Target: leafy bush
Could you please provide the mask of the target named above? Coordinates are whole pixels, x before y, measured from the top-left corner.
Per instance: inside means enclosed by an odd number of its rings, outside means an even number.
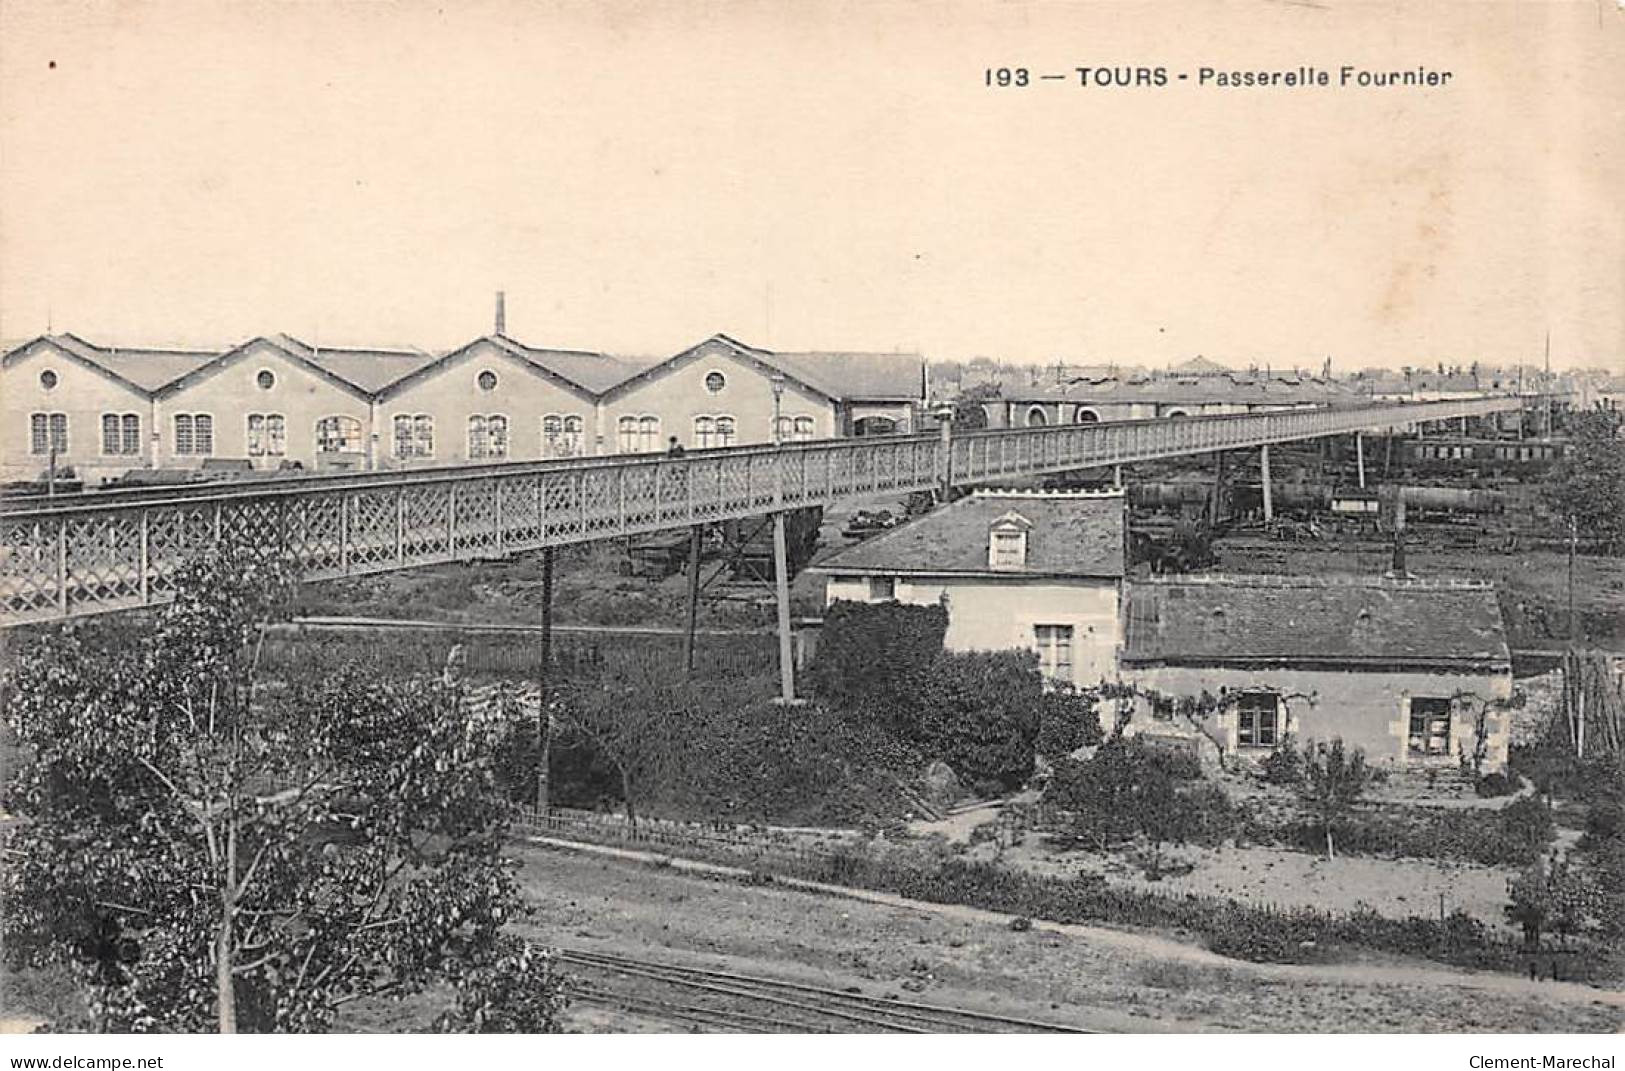
[[[1334,821],[1333,832],[1338,850],[1346,854],[1403,858],[1458,859],[1489,865],[1526,865],[1542,853],[1555,833],[1549,807],[1535,797],[1516,800],[1499,811],[1465,809],[1441,810],[1419,808],[1350,812]],[[1259,843],[1274,843],[1297,850],[1317,853],[1324,850],[1325,827],[1321,821],[1296,821],[1273,827],[1250,817],[1245,828],[1249,839]]]
[[[1495,798],[1510,795],[1517,791],[1518,783],[1502,773],[1496,772],[1480,777],[1475,784],[1475,791],[1478,796],[1485,798]]]
[[[1263,778],[1267,783],[1288,787],[1296,787],[1304,781],[1304,761],[1295,739],[1291,734],[1287,734],[1281,740],[1279,745],[1265,760],[1262,765]]]
[[[839,601],[827,609],[816,655],[805,676],[812,693],[830,704],[850,709],[868,709],[909,718],[917,706],[917,687],[941,652],[948,623],[946,607],[908,605],[896,603],[863,604]]]
[[[1187,754],[1149,745],[1135,737],[1107,740],[1088,761],[1061,760],[1045,790],[1045,802],[1071,813],[1070,838],[1102,850],[1143,836],[1154,845],[1166,843],[1216,843],[1233,833],[1236,823],[1234,811],[1221,790],[1210,784],[1191,785],[1201,774],[1195,759]]]
[[[1097,708],[1096,696],[1091,692],[1082,692],[1064,684],[1042,695],[1039,711],[1039,731],[1035,746],[1038,754],[1053,762],[1066,756],[1082,747],[1099,745],[1104,737]]]
[[[1027,650],[992,652],[945,652],[937,657],[921,685],[914,739],[924,748],[942,757],[960,777],[981,791],[1015,788],[1032,776],[1044,683],[1036,670],[1036,656]]]

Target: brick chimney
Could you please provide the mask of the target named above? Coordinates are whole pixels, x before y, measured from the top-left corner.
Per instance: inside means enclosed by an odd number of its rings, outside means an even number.
[[[505,292],[498,290],[495,295],[494,334],[501,336],[505,334]]]

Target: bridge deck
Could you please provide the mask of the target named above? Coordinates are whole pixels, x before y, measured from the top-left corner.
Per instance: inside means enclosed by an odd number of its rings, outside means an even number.
[[[0,627],[158,604],[173,596],[173,576],[189,555],[219,540],[240,541],[291,557],[305,577],[315,579],[365,574],[480,558],[837,502],[850,498],[1000,480],[1507,411],[1522,403],[1507,397],[991,431],[958,435],[947,443],[935,436],[864,438],[689,452],[683,455],[621,456],[299,478],[154,491],[89,493],[41,502],[13,502],[0,509]]]

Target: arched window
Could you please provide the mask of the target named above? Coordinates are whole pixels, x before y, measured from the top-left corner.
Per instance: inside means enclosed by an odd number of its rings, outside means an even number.
[[[715,445],[714,441],[716,434],[716,420],[708,416],[699,416],[694,419],[693,440],[695,447],[701,449],[709,448]]]
[[[1093,410],[1079,407],[1074,414],[1074,422],[1078,424],[1092,424],[1100,422],[1100,417],[1098,413]]]
[[[213,454],[213,430],[211,414],[175,414],[174,419],[174,435],[175,451],[176,455],[201,456],[208,456]]]
[[[774,430],[773,442],[786,442],[791,440],[793,435],[793,420],[787,416],[779,416]]]
[[[1034,405],[1028,410],[1027,417],[1027,426],[1032,427],[1041,427],[1047,425],[1047,417],[1043,407]]]
[[[107,455],[117,455],[128,456],[138,455],[141,450],[140,435],[140,419],[137,414],[129,413],[125,414],[105,413],[102,417],[102,454]]]
[[[68,416],[64,413],[56,412],[52,413],[36,412],[31,415],[31,454],[44,455],[54,452],[60,454],[68,452]]]
[[[815,432],[815,423],[813,418],[809,416],[796,416],[794,422],[792,438],[796,441],[809,441],[813,439]]]
[[[1164,415],[1168,419],[1178,419],[1185,418],[1189,415],[1186,411],[1179,409],[1171,409]]]
[[[250,413],[247,417],[247,453],[251,456],[283,456],[285,452],[285,417],[281,414]]]
[[[736,440],[736,423],[734,417],[725,415],[716,417],[716,436],[715,445],[719,447],[725,447],[734,445]]]
[[[561,451],[563,456],[578,456],[583,452],[584,419],[578,415],[566,415],[563,421],[563,431],[561,441]]]
[[[433,457],[434,453],[434,418],[427,414],[397,414],[393,419],[394,457],[399,460],[408,460]]]
[[[470,416],[468,422],[468,455],[470,460],[500,460],[508,457],[508,427],[506,418],[503,414],[475,415]]]
[[[643,452],[658,452],[661,447],[661,422],[659,417],[651,415],[644,415],[638,419],[638,451]]]
[[[358,453],[363,450],[362,425],[358,418],[342,415],[321,418],[316,424],[316,453],[324,454]]]

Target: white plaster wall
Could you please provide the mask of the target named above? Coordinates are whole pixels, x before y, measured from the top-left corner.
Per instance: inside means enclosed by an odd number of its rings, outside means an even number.
[[[152,420],[148,396],[88,367],[46,343],[39,343],[4,368],[0,384],[0,464],[7,479],[31,479],[48,469],[49,455],[31,455],[31,414],[37,412],[62,412],[68,417],[68,452],[57,456],[59,469],[70,465],[87,485],[150,463]],[[105,413],[136,413],[141,421],[142,450],[136,455],[102,455],[101,417]],[[46,390],[40,382],[41,373],[48,369],[57,375],[56,387]]]

